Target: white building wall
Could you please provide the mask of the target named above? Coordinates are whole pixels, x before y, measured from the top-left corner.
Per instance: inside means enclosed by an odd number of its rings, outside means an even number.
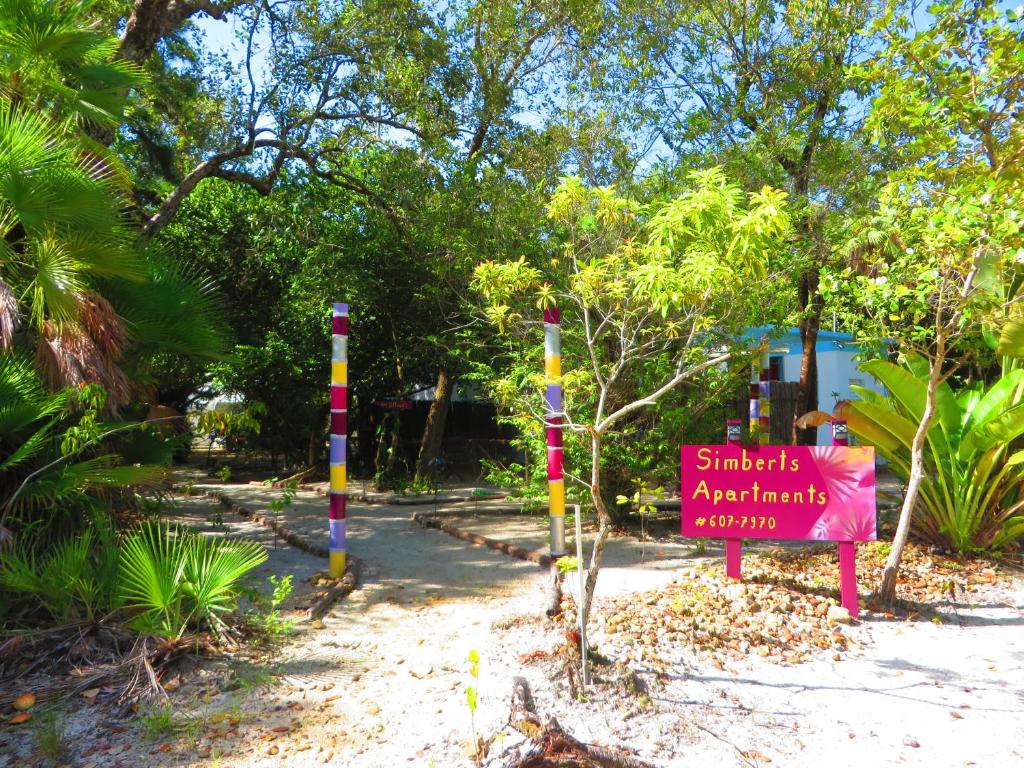
[[[856,359],[857,349],[838,348],[830,341],[821,343],[817,352],[818,366],[818,395],[819,409],[828,412],[832,411],[838,400],[856,399],[856,395],[850,388],[851,384],[859,384],[881,391],[881,388],[875,380],[858,369]],[[791,353],[782,356],[782,381],[799,382],[802,355]],[[831,445],[831,430],[828,424],[818,428],[817,445]]]

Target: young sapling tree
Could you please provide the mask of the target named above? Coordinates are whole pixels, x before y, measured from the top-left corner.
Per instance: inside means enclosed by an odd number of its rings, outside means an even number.
[[[589,446],[589,472],[566,467],[566,478],[584,487],[597,514],[598,530],[590,557],[584,596],[584,617],[588,617],[607,538],[612,528],[612,499],[607,498],[602,472],[609,442],[621,437],[632,416],[654,407],[684,383],[712,388],[727,375],[726,365],[741,346],[745,329],[763,320],[774,299],[769,287],[770,255],[784,251],[789,222],[785,193],[767,187],[747,195],[717,168],[690,173],[689,186],[677,196],[645,206],[619,195],[612,187],[587,188],[578,178],[565,178],[550,200],[548,215],[561,251],[545,265],[530,265],[524,258],[503,263],[488,261],[476,267],[473,285],[484,298],[486,311],[512,359],[532,355],[539,361],[540,309],[562,308],[562,382],[565,393],[562,420],[567,437],[582,440]],[[536,377],[493,380],[491,388],[503,405],[532,414],[538,426],[546,422],[537,394],[544,380],[539,369]]]

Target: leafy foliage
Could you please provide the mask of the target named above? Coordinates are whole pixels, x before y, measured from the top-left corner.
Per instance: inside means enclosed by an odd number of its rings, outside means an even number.
[[[526,313],[539,314],[539,309],[557,305],[565,310],[562,357],[567,449],[583,453],[590,470],[585,480],[572,464],[567,475],[588,491],[600,523],[590,567],[585,602],[589,608],[618,488],[608,488],[609,463],[604,444],[613,445],[634,419],[648,411],[653,414],[685,383],[704,396],[706,409],[728,386],[730,376],[724,364],[747,344],[742,336],[769,305],[771,254],[789,229],[785,194],[769,188],[746,195],[717,168],[691,173],[689,186],[671,199],[643,206],[607,187],[589,188],[578,179],[567,178],[553,194],[547,211],[562,250],[544,266],[529,264],[525,258],[503,263],[487,261],[475,268],[473,285],[485,299],[484,309],[517,363],[540,359],[538,341]],[[516,413],[539,439],[543,425],[543,405],[534,399],[544,380],[535,361],[534,375],[525,374],[525,367],[512,368],[517,378],[499,377],[490,384],[501,405]],[[639,471],[621,478],[626,489]]]
[[[121,545],[119,594],[126,608],[137,612],[132,621],[133,625],[143,631],[171,638],[179,638],[190,628],[206,628],[217,634],[225,629],[224,614],[236,607],[236,599],[240,592],[239,581],[248,572],[266,560],[265,550],[254,542],[217,539],[157,524],[145,524],[125,538]]]
[[[922,539],[962,553],[1000,549],[1024,533],[1024,453],[1013,449],[1014,440],[1024,433],[1024,406],[1019,399],[1024,386],[1024,371],[1017,369],[1006,374],[990,386],[970,385],[956,393],[946,381],[937,385],[937,416],[926,434],[925,467],[913,528]],[[878,359],[864,364],[862,369],[876,378],[891,393],[887,397],[862,387],[855,388],[861,400],[849,403],[845,412],[851,432],[873,445],[905,481],[910,475],[910,446],[924,410],[928,376],[927,364],[918,358],[902,366]]]

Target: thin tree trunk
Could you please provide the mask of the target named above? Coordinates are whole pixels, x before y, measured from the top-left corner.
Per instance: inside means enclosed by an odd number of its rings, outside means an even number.
[[[798,419],[805,414],[819,409],[818,386],[818,371],[816,347],[819,332],[823,301],[818,289],[819,277],[818,267],[813,267],[800,276],[799,293],[799,306],[801,313],[799,327],[802,346],[802,355],[799,385],[799,392],[794,417]],[[794,420],[793,434],[794,442],[799,445],[816,445],[817,428],[797,429]]]
[[[435,388],[435,396],[428,413],[419,451],[415,476],[415,482],[422,483],[429,479],[431,466],[440,454],[455,381],[445,368],[441,367],[438,372],[438,376]]]
[[[602,564],[604,547],[611,530],[611,519],[601,493],[601,469],[600,465],[602,437],[597,431],[591,433],[592,441],[592,474],[590,492],[598,517],[599,526],[597,536],[594,542],[585,585],[583,619],[585,625],[589,617],[598,576]]]
[[[308,447],[307,466],[311,468],[317,464],[322,454],[326,411],[321,408],[316,408],[312,422],[312,429]]]
[[[400,443],[402,419],[400,411],[395,411],[392,422],[392,429],[390,449],[384,473],[385,477],[390,478],[394,478],[397,470],[397,466],[400,454],[401,442]]]
[[[912,516],[924,474],[924,453],[927,435],[935,409],[939,379],[941,375],[942,355],[937,355],[933,362],[930,370],[925,408],[911,445],[911,466],[906,493],[901,510],[897,529],[876,595],[879,602],[884,606],[891,606],[895,601],[896,579],[904,548],[908,539]]]

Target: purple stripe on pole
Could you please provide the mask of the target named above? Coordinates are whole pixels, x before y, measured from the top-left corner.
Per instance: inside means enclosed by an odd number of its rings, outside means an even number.
[[[560,322],[560,309],[546,309],[543,313],[543,321],[546,323],[551,323],[556,324]]]
[[[564,478],[563,467],[563,459],[564,455],[562,450],[550,450],[548,453],[548,480],[560,480]]]
[[[345,551],[345,519],[331,519],[329,522],[330,535],[329,536],[329,551]]]
[[[341,302],[339,303],[334,303],[332,306],[332,313],[335,315],[342,315],[347,316],[349,313],[349,304]]]
[[[330,433],[336,435],[347,434],[347,413],[331,413],[330,425]]]
[[[336,316],[338,315],[332,317],[332,331],[334,334],[347,335],[349,330],[349,318],[346,316]]]
[[[562,390],[560,384],[548,384],[546,387],[546,399],[547,407],[550,413],[559,413],[563,411]]]
[[[345,519],[346,515],[347,496],[344,492],[340,493],[332,492],[328,494],[329,498],[329,519],[334,520]]]
[[[563,446],[562,431],[556,428],[549,428],[547,431],[547,444],[548,448],[554,448],[556,447],[560,448]]]
[[[330,408],[333,410],[347,410],[348,406],[348,394],[346,385],[332,385],[330,395]]]
[[[330,435],[330,453],[329,464],[342,465],[346,464],[346,435]]]

